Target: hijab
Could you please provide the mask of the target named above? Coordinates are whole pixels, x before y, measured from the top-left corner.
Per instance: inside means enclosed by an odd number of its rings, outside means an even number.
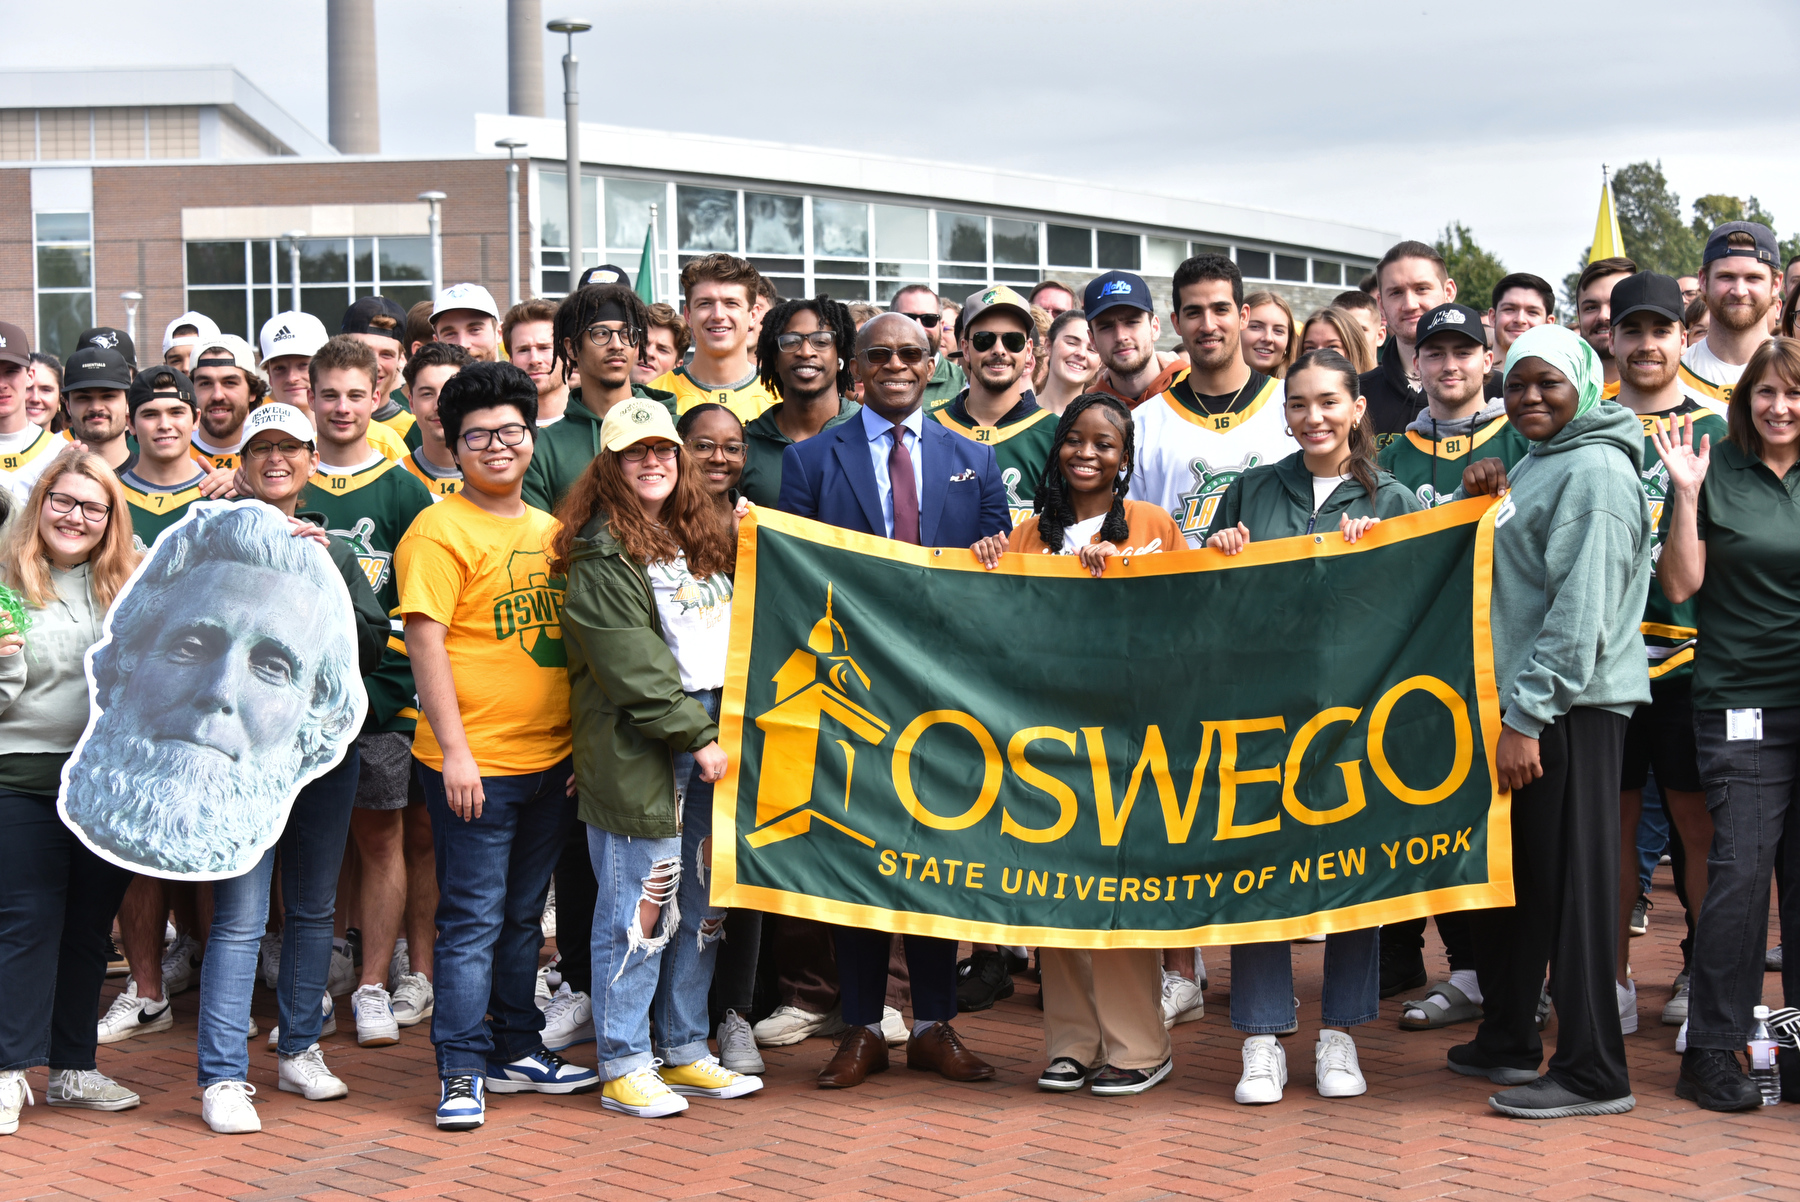
[[[1546,324],[1532,328],[1511,344],[1504,365],[1504,377],[1508,377],[1516,364],[1524,358],[1538,357],[1562,373],[1578,391],[1578,405],[1572,420],[1592,410],[1601,400],[1604,383],[1604,369],[1594,349],[1574,331],[1566,327]]]

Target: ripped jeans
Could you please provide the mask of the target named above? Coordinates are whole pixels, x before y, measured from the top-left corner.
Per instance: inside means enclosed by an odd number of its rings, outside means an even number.
[[[692,755],[686,753],[675,756],[675,773],[681,800],[682,834],[664,839],[635,838],[588,826],[589,852],[598,886],[592,931],[592,994],[599,1074],[613,1081],[649,1065],[655,1056],[673,1067],[692,1063],[710,1054],[708,998],[726,910],[709,905],[713,784],[701,781]],[[647,900],[661,908],[653,931],[646,935],[639,923],[639,904]],[[717,718],[720,692],[712,690],[689,694]]]

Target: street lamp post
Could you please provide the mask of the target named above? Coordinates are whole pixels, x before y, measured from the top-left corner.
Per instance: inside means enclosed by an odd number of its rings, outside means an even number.
[[[290,308],[294,311],[301,310],[300,253],[299,240],[306,236],[306,230],[290,230],[283,236],[289,241],[289,262],[291,301]]]
[[[429,203],[429,229],[431,253],[431,278],[433,298],[443,289],[443,267],[441,217],[440,206],[446,198],[446,193],[434,190],[419,193],[417,199]]]
[[[143,294],[135,291],[128,291],[120,294],[126,309],[126,333],[135,349],[137,339],[137,318],[139,306],[143,299]]]
[[[509,305],[518,305],[522,299],[520,281],[519,210],[519,169],[514,153],[528,144],[522,140],[508,137],[496,140],[495,145],[506,149],[508,153],[508,195]]]
[[[577,82],[577,60],[573,51],[573,34],[591,30],[592,23],[572,18],[559,18],[548,22],[548,30],[568,36],[568,49],[562,60],[565,82],[566,182],[569,248],[569,291],[573,291],[581,270],[582,227],[581,220],[581,165],[579,139],[579,98]]]

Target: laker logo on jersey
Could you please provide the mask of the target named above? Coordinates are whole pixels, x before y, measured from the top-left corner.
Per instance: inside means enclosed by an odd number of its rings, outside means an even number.
[[[1422,507],[1429,509],[1449,502],[1451,494],[1439,494],[1431,484],[1427,483],[1419,486],[1414,493]]]
[[[348,530],[329,530],[330,534],[343,538],[354,550],[359,566],[369,581],[371,590],[379,594],[391,574],[392,554],[378,550],[372,544],[371,540],[374,529],[373,519],[365,517],[360,519]]]
[[[1261,455],[1253,453],[1240,464],[1234,467],[1214,469],[1203,459],[1195,459],[1190,465],[1196,485],[1193,491],[1182,494],[1172,515],[1185,535],[1197,536],[1209,526],[1224,493],[1243,473],[1261,462]]]
[[[1015,466],[1002,469],[1001,476],[1005,489],[1009,513],[1013,527],[1016,528],[1032,517],[1035,511],[1034,503],[1020,499],[1017,490],[1022,478],[1021,470]],[[978,433],[989,433],[993,429],[988,427],[977,427]]]

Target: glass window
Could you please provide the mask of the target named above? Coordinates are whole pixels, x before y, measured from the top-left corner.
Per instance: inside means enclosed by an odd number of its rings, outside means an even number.
[[[1184,257],[1185,245],[1184,241],[1155,237],[1145,237],[1143,269],[1147,274],[1172,276]]]
[[[36,213],[36,237],[38,242],[88,242],[90,237],[90,213]]]
[[[566,249],[568,244],[566,172],[539,171],[540,210],[540,246]],[[584,249],[595,246],[598,232],[596,224],[598,197],[598,177],[583,175],[582,180],[582,226]],[[559,258],[558,264],[566,262]]]
[[[929,258],[927,211],[923,209],[876,204],[873,208],[876,231],[876,255],[882,259],[923,261]]]
[[[70,354],[80,333],[94,324],[91,292],[42,292],[38,298],[38,327],[41,349],[62,358]]]
[[[1190,255],[1197,256],[1204,254],[1215,254],[1227,258],[1231,257],[1230,247],[1225,245],[1200,242],[1191,242],[1190,247]]]
[[[192,289],[187,294],[187,308],[204,314],[212,318],[223,332],[244,336],[248,325],[248,292],[242,287],[223,289]],[[243,244],[237,242],[237,246],[241,258]]]
[[[1097,235],[1098,266],[1104,269],[1119,269],[1135,271],[1140,270],[1140,248],[1142,240],[1138,235],[1101,230]]]
[[[746,250],[748,254],[785,255],[799,255],[803,253],[803,202],[801,197],[747,192],[744,196],[746,232]]]
[[[1336,262],[1319,260],[1312,260],[1313,283],[1340,286],[1343,282],[1343,274],[1342,265]]]
[[[679,250],[684,251],[737,253],[738,248],[737,211],[737,192],[730,190],[677,185],[678,238]]]
[[[885,305],[891,305],[898,291],[913,284],[923,284],[929,287],[929,280],[923,279],[913,280],[888,280],[878,281],[876,302]]]
[[[246,265],[245,244],[241,241],[227,242],[192,242],[186,244],[187,278],[189,285],[243,285],[246,281]]]
[[[1283,281],[1306,282],[1308,277],[1308,261],[1303,257],[1277,254],[1275,258],[1275,278]]]
[[[37,248],[38,284],[39,289],[62,288],[87,288],[91,286],[92,272],[91,247],[41,246]]]
[[[1270,275],[1270,252],[1249,250],[1238,248],[1237,261],[1242,276],[1247,279],[1268,279]]]
[[[868,204],[816,198],[812,201],[813,217],[813,252],[815,256],[865,260],[869,252],[868,227]]]
[[[273,281],[274,244],[272,240],[259,240],[251,243],[250,263],[253,284],[267,284]]]
[[[606,245],[610,247],[641,248],[649,225],[651,205],[666,209],[666,185],[660,182],[609,178],[605,179]]]
[[[348,239],[300,239],[300,281],[302,285],[325,283],[348,283]],[[277,282],[284,285],[292,283],[290,248],[285,238],[278,243],[277,270]]]
[[[1093,264],[1093,230],[1086,228],[1051,224],[1047,226],[1047,246],[1050,265],[1084,268],[1091,268]]]
[[[375,277],[374,242],[373,238],[359,238],[352,241],[352,268],[354,281],[359,285],[371,284]],[[358,299],[373,294],[371,289],[359,287],[357,291]]]
[[[400,281],[430,281],[430,239],[426,237],[409,238],[401,237],[384,237],[379,240],[379,280],[384,294],[393,294],[385,285]],[[359,269],[358,280],[364,279]]]
[[[993,218],[993,231],[994,262],[1002,264],[1015,264],[1036,266],[1039,262],[1039,223],[1000,218]]]
[[[937,215],[938,235],[938,258],[942,260],[981,263],[987,263],[986,219],[980,216],[939,211]]]

